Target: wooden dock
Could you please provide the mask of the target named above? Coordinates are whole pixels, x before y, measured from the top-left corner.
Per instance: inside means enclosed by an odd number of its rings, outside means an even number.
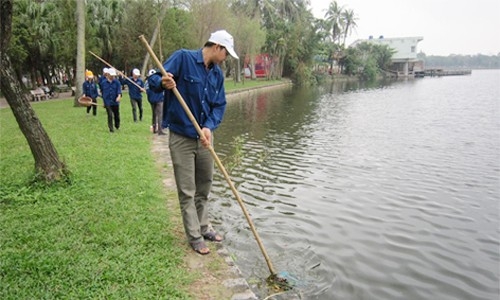
[[[423,71],[419,71],[415,72],[415,77],[423,77],[428,76],[432,77],[449,76],[470,75],[471,75],[471,70],[454,70],[434,69],[426,69]]]

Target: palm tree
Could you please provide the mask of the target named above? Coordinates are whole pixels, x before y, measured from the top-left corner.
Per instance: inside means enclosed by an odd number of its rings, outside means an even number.
[[[342,11],[341,16],[344,25],[343,32],[343,37],[342,48],[345,48],[345,41],[347,36],[351,34],[353,30],[357,27],[356,20],[357,22],[357,16],[356,18],[354,11],[351,9],[346,10]]]
[[[16,13],[15,18],[14,34],[23,36],[17,40],[19,47],[23,48],[26,52],[22,64],[24,68],[30,72],[32,84],[35,84],[39,78],[42,82],[46,77],[44,74],[45,69],[43,64],[48,60],[47,57],[51,55],[51,42],[54,38],[54,28],[50,23],[53,19],[51,18],[52,12],[51,5],[44,2],[40,3],[28,0],[20,0],[15,2],[15,9]],[[53,18],[58,18],[56,13]]]
[[[339,6],[337,2],[336,1],[332,1],[329,6],[325,14],[325,19],[328,21],[331,32],[331,36],[332,40],[334,43],[338,41],[342,33],[342,29],[344,25],[343,22],[342,15],[343,7]]]
[[[88,18],[95,35],[98,39],[101,50],[101,57],[107,61],[111,61],[111,59],[115,50],[114,40],[116,37],[116,31],[122,15],[124,2],[119,0],[87,0],[88,10]]]
[[[330,68],[333,72],[334,62],[338,60],[338,54],[340,46],[338,42],[342,34],[343,22],[342,15],[343,7],[339,6],[336,1],[332,1],[329,6],[325,14],[325,18],[327,25],[330,30],[331,34],[331,39],[332,43],[331,48],[329,52]]]
[[[271,71],[271,77],[276,78],[281,78],[285,68],[285,64],[290,59],[285,59],[292,47],[291,43],[299,43],[303,36],[298,39],[292,36],[295,27],[306,23],[301,20],[304,16],[302,13],[306,8],[308,1],[302,0],[278,0],[276,1],[262,0],[260,5],[262,12],[264,26],[267,31],[267,39],[264,48],[269,54],[273,63]],[[298,58],[294,57],[295,61]],[[295,30],[296,33],[300,31]]]

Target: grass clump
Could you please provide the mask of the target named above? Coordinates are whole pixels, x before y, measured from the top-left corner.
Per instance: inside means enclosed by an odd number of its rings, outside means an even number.
[[[181,248],[172,231],[171,213],[166,208],[166,192],[151,151],[150,110],[148,102],[144,99],[144,121],[133,123],[128,96],[125,92],[121,107],[122,126],[117,133],[108,132],[106,111],[100,106],[96,117],[86,115],[85,108],[74,108],[72,99],[33,103],[33,107],[61,157],[72,173],[67,181],[50,185],[32,185],[34,161],[28,146],[9,108],[0,111],[0,299],[188,299],[188,288],[193,279],[183,265]]]

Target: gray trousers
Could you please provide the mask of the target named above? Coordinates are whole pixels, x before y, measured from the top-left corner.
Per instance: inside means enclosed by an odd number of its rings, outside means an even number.
[[[142,99],[133,99],[131,98],[130,100],[132,108],[133,118],[134,122],[138,121],[137,120],[137,108],[138,106],[139,114],[139,120],[142,121],[143,112],[142,103]]]
[[[160,103],[151,103],[152,115],[152,121],[153,131],[154,133],[158,132],[162,132],[163,109],[163,102],[158,102]]]
[[[199,139],[188,138],[170,131],[169,136],[169,147],[174,170],[174,175],[177,187],[178,197],[185,231],[187,238],[190,243],[198,241],[203,239],[202,235],[206,233],[209,229],[208,210],[208,199],[212,185],[214,169],[214,162],[209,150],[202,145]]]

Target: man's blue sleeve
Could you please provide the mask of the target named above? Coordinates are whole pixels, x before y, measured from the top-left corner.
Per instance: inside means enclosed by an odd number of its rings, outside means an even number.
[[[162,85],[162,81],[161,80],[162,78],[160,73],[156,73],[152,75],[148,78],[148,80],[150,89],[158,93],[163,91],[164,89]]]
[[[218,128],[222,121],[225,112],[226,106],[226,99],[225,94],[224,85],[222,84],[212,105],[211,111],[204,123],[202,127],[206,127],[213,131]]]

